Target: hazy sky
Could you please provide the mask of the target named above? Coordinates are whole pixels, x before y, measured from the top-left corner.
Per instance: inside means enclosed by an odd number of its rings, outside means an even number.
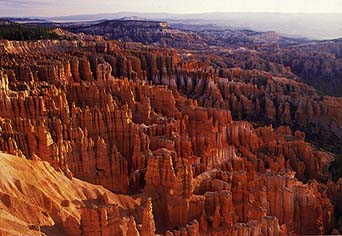
[[[342,0],[0,0],[0,16],[49,16],[72,15],[94,13],[108,13],[134,11],[135,12],[159,12],[182,13],[222,12],[293,12],[308,13],[325,12],[323,13],[337,12],[342,13]]]

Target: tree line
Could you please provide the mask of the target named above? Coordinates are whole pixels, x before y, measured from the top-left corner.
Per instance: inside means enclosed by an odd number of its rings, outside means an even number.
[[[3,40],[5,39],[10,40],[16,40],[20,41],[25,40],[31,40],[50,39],[59,39],[59,35],[53,32],[51,32],[51,28],[45,27],[33,26],[17,24],[18,23],[12,23],[8,24],[0,24],[0,39]]]

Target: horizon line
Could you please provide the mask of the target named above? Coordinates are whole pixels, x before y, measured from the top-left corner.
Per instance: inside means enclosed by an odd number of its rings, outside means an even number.
[[[66,17],[87,16],[103,15],[114,14],[159,14],[180,15],[191,15],[212,14],[224,14],[235,13],[239,14],[243,13],[258,14],[287,14],[291,15],[292,14],[311,15],[320,14],[324,15],[333,14],[342,14],[342,12],[291,12],[269,11],[219,11],[197,12],[162,12],[164,11],[158,12],[151,12],[145,11],[147,12],[133,11],[120,11],[118,12],[107,12],[89,13],[69,14],[65,15],[43,16],[36,15],[18,16],[10,15],[4,16],[0,16],[0,18],[7,18],[11,17],[16,18],[53,18]]]

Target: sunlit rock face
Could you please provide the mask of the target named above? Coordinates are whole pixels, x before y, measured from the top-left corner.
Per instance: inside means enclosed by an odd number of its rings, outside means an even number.
[[[259,70],[226,69],[219,72],[195,53],[191,56],[179,50],[137,45],[133,48],[115,41],[88,41],[84,40],[56,41],[23,42],[3,41],[0,65],[0,150],[5,154],[0,154],[0,231],[2,235],[84,235],[152,236],[157,234],[170,236],[231,235],[256,235],[275,236],[297,234],[324,234],[341,231],[338,224],[341,199],[341,181],[334,182],[328,167],[334,160],[334,155],[308,142],[306,137],[319,134],[322,139],[342,139],[342,99],[318,96],[314,89],[304,84]]]

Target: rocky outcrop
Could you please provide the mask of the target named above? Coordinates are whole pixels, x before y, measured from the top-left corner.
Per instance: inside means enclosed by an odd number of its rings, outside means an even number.
[[[83,27],[67,26],[64,28],[75,33],[84,33],[90,35],[99,35],[103,36],[107,39],[113,39],[120,40],[128,42],[138,42],[147,44],[156,43],[160,44],[164,46],[169,46],[180,47],[191,46],[192,43],[201,43],[201,38],[197,35],[188,31],[184,31],[171,28],[167,22],[144,21],[142,20],[113,20],[109,21],[105,21],[99,24],[94,25],[90,25]],[[174,40],[175,37],[178,40]]]
[[[155,234],[155,230],[156,230],[154,221],[153,217],[152,206],[152,202],[151,198],[148,198],[146,206],[143,212],[142,221],[141,235],[144,236],[154,236]]]
[[[0,154],[0,160],[3,170],[0,174],[2,179],[1,184],[0,205],[2,210],[0,216],[0,231],[1,235],[16,235],[24,233],[30,235],[39,235],[43,232],[48,235],[60,234],[65,235],[127,235],[124,227],[127,223],[125,217],[129,211],[133,212],[135,211],[134,215],[141,216],[138,203],[128,196],[116,195],[100,186],[96,186],[79,180],[74,178],[70,180],[61,173],[55,171],[48,163],[39,161],[30,161],[17,157],[6,154]]]
[[[176,50],[141,46],[133,47],[113,41],[44,41],[40,43],[6,42],[7,50],[0,63],[0,150],[18,156],[5,158],[5,165],[12,165],[11,159],[24,162],[20,168],[32,168],[42,175],[37,176],[28,169],[26,175],[9,170],[3,188],[4,196],[0,201],[6,204],[6,212],[32,228],[43,230],[49,235],[56,231],[63,235],[93,235],[152,236],[156,234],[197,236],[202,235],[254,235],[323,234],[339,227],[334,222],[340,197],[339,185],[333,181],[328,170],[335,157],[305,141],[318,134],[327,141],[334,137],[339,140],[341,119],[339,98],[319,97],[314,89],[298,82],[284,78],[274,77],[265,72],[236,69],[216,71],[210,63],[199,61]],[[20,190],[9,176],[17,176],[45,183],[42,187],[25,183],[32,193]],[[48,213],[39,213],[35,218],[29,213],[42,209]],[[125,194],[116,195],[109,191]]]

